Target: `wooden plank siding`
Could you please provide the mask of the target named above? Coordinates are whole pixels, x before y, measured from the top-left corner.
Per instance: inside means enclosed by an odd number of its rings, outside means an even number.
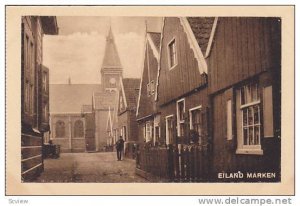
[[[203,88],[203,89],[193,93],[185,97],[185,112],[188,116],[189,109],[202,105],[201,113],[205,115],[208,109],[208,90],[207,88]],[[161,132],[160,142],[165,144],[166,140],[166,119],[165,117],[170,115],[174,115],[174,119],[176,122],[176,101],[171,102],[173,103],[168,104],[161,108],[161,120],[160,124]],[[203,132],[204,134],[208,134],[208,128],[206,120],[203,124],[203,128],[204,130]],[[208,140],[203,140],[206,141]]]
[[[262,72],[274,69],[277,65],[274,56],[277,51],[272,51],[273,46],[272,45],[272,39],[274,38],[271,31],[274,26],[276,29],[276,23],[280,19],[276,18],[261,18],[253,17],[249,18],[241,17],[220,17],[218,21],[211,52],[209,58],[207,58],[207,62],[210,74],[209,81],[209,85],[210,93],[214,93],[220,90],[228,87],[241,81],[254,76]]]
[[[181,23],[179,18],[165,18],[164,23],[162,44],[161,47],[160,69],[158,85],[158,100],[159,106],[170,102],[189,92],[190,92],[206,83],[206,79],[200,74],[199,69],[200,66],[196,60],[194,52],[191,47],[186,33]],[[174,37],[176,42],[177,61],[177,65],[173,69],[169,70],[168,55],[168,44]]]
[[[280,75],[281,69],[281,30],[280,19],[276,18],[238,17],[220,17],[218,21],[210,55],[207,59],[208,69],[208,85],[211,104],[212,143],[213,147],[212,153],[213,157],[212,166],[212,176],[217,178],[217,173],[224,172],[276,172],[277,175],[275,179],[269,180],[264,179],[263,181],[278,181],[280,178],[280,146],[281,100],[280,96],[281,88],[281,79]],[[259,106],[263,109],[263,91],[265,87],[272,86],[272,94],[274,129],[274,136],[266,138],[264,136],[263,126],[261,128],[261,148],[264,154],[237,154],[238,132],[238,121],[241,121],[241,114],[237,105],[240,101],[237,97],[239,87],[252,81],[253,80],[257,81],[260,98]],[[227,101],[232,100],[232,139],[227,139]],[[261,108],[260,113],[263,124],[263,112]],[[226,181],[240,181],[231,179]],[[222,181],[222,179],[217,179],[217,181]]]
[[[151,48],[148,43],[147,48],[148,46],[148,56],[147,53],[147,49],[145,49],[145,57],[143,69],[144,69],[142,78],[140,96],[139,108],[138,112],[137,119],[150,115],[156,112],[156,108],[155,95],[148,96],[147,93],[147,84],[148,84],[150,78],[150,81],[154,81],[154,85],[156,85],[157,79],[158,66],[158,62],[154,56],[152,48]],[[149,73],[148,70],[148,58],[149,60]]]
[[[42,135],[27,131],[28,132],[24,131],[23,132],[21,136],[21,168],[22,180],[25,181],[29,180],[34,179],[35,176],[39,175],[39,173],[43,171],[42,147],[43,139]]]

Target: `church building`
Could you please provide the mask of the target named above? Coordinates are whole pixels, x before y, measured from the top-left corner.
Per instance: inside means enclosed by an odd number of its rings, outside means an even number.
[[[50,105],[51,123],[51,132],[50,139],[52,139],[54,144],[60,144],[62,152],[91,152],[104,151],[105,146],[107,143],[107,137],[106,124],[109,108],[114,108],[117,97],[117,88],[119,87],[123,71],[115,43],[114,36],[110,27],[106,40],[105,52],[101,69],[101,84],[72,84],[69,80],[69,84],[58,84],[50,86],[50,97],[51,101]],[[85,105],[91,105],[88,112],[82,110]]]

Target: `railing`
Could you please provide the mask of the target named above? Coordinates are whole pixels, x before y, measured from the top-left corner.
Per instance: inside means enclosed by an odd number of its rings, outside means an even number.
[[[209,177],[209,164],[208,145],[186,145],[181,144],[177,145],[170,145],[167,147],[145,147],[143,146],[138,149],[136,161],[138,169],[142,170],[156,177],[165,178],[172,182],[203,182],[208,181]]]
[[[169,174],[168,163],[168,152],[169,150],[165,147],[146,147],[142,146],[137,150],[136,163],[137,168],[151,174],[151,175],[162,178],[168,178]]]

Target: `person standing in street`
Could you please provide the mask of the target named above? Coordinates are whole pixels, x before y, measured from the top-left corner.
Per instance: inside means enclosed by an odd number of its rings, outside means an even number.
[[[119,138],[119,139],[116,144],[117,155],[118,161],[121,161],[122,159],[122,155],[124,147],[124,141],[121,135]]]

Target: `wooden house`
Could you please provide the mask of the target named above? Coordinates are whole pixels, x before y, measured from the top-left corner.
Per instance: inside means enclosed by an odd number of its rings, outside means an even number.
[[[125,151],[125,156],[133,158],[134,157],[135,145],[138,140],[138,131],[136,119],[136,111],[139,91],[140,83],[140,79],[127,78],[123,78],[120,83],[118,100],[118,118],[119,136],[121,136],[125,142],[124,153]]]
[[[212,40],[211,52],[207,54],[207,59],[209,79],[209,92],[211,103],[212,115],[212,119],[213,167],[212,173],[214,177],[223,172],[227,173],[240,171],[252,173],[265,172],[276,173],[275,178],[269,179],[265,178],[259,180],[264,181],[272,181],[280,179],[280,159],[281,91],[281,20],[278,18],[249,18],[225,17],[223,18],[215,18],[215,34]],[[191,22],[196,21],[196,18],[190,18]],[[247,181],[253,181],[250,177]]]
[[[139,93],[137,109],[136,116],[138,124],[139,131],[138,133],[139,137],[138,141],[140,144],[145,142],[149,142],[154,145],[159,143],[160,135],[160,116],[155,99],[157,88],[157,79],[158,69],[159,53],[160,47],[161,33],[148,32],[146,34],[144,50],[144,59],[142,67],[142,73]]]
[[[44,167],[42,153],[42,149],[44,133],[49,131],[49,69],[43,65],[43,35],[54,35],[58,34],[58,29],[56,17],[52,16],[23,16],[21,20],[21,46],[22,44],[21,53],[21,122],[21,172],[22,180],[26,181],[34,178],[42,172]]]
[[[189,144],[194,140],[201,144],[207,144],[208,132],[208,111],[207,66],[206,62],[204,58],[206,51],[210,49],[209,39],[213,31],[213,19],[207,18],[198,25],[199,30],[192,30],[193,26],[188,20],[188,18],[166,17],[163,21],[161,42],[160,51],[159,68],[157,80],[157,94],[156,98],[161,116],[161,141],[168,145],[170,144],[177,145]],[[191,139],[190,134],[192,131],[198,135],[198,141]]]
[[[205,59],[205,53],[210,50],[210,41],[213,31],[214,18],[203,18],[203,21],[198,23],[198,30],[193,30],[193,25],[188,18],[167,17],[163,19],[158,59],[153,56],[155,50],[149,41],[149,47],[148,54],[146,53],[139,108],[138,109],[138,120],[141,126],[145,121],[145,130],[141,136],[146,136],[147,142],[148,131],[152,139],[153,134],[159,133],[154,139],[154,147],[150,144],[145,144],[145,148],[139,148],[137,163],[137,173],[147,177],[149,172],[153,175],[173,181],[203,181],[208,175],[209,168],[208,163],[209,159],[208,155],[209,143],[208,129],[209,115],[209,103],[208,88],[207,65]],[[147,84],[152,82],[153,74],[157,74],[154,80],[155,84],[154,97],[147,97]],[[152,129],[148,130],[147,125],[151,117],[156,130]]]

